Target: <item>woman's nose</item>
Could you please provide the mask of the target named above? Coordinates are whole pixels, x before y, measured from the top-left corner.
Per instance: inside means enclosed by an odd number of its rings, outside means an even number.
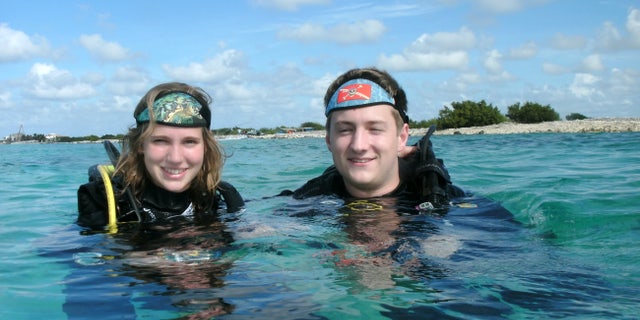
[[[172,145],[168,148],[167,156],[167,160],[171,162],[177,163],[182,161],[182,153],[179,147],[180,146]]]

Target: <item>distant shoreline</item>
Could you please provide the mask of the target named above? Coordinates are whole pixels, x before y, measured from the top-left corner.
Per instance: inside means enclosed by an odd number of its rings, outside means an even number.
[[[545,122],[533,124],[523,124],[510,122],[506,122],[494,125],[438,130],[433,135],[469,135],[492,134],[518,134],[541,133],[587,133],[610,132],[640,132],[640,118],[601,118],[599,119],[591,119],[567,121],[561,121]],[[308,138],[325,138],[325,130],[316,130],[314,131],[306,131],[287,133],[256,135],[215,135],[216,139],[221,140],[252,139],[285,139]],[[427,128],[410,129],[410,136],[421,136],[426,133]],[[69,142],[74,144],[97,143],[102,143],[103,139],[96,141],[83,141]],[[48,143],[60,143],[58,142],[48,142],[22,141],[13,144]],[[110,140],[117,144],[119,140]]]
[[[604,118],[602,119],[592,119],[565,121],[559,121],[545,122],[533,124],[522,124],[510,122],[505,122],[500,124],[487,126],[439,130],[434,134],[446,135],[457,134],[514,134],[537,133],[587,133],[610,132],[640,132],[640,118]]]
[[[640,132],[640,118],[603,118],[601,119],[593,119],[545,122],[533,124],[523,124],[510,122],[506,122],[494,125],[438,130],[433,135],[466,135],[489,134],[515,134],[538,133],[586,133],[609,132]],[[248,135],[237,135],[215,136],[221,140],[228,140],[248,138],[253,139],[281,139],[304,138],[325,138],[325,130],[262,135],[258,136]],[[410,129],[410,136],[423,136],[426,132],[428,128]]]

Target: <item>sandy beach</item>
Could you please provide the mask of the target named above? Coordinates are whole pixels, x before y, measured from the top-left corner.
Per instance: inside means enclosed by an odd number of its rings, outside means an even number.
[[[608,132],[640,132],[640,118],[604,118],[600,119],[591,119],[568,121],[561,121],[545,122],[534,124],[521,124],[510,122],[506,122],[495,125],[437,130],[434,135],[449,135],[460,134],[464,135],[487,134],[512,134],[535,133],[585,133]],[[295,138],[303,138],[308,137],[323,138],[326,132],[322,131],[312,131],[254,136],[237,135],[229,136],[218,136],[219,139],[233,139],[250,138],[254,139]],[[427,128],[410,129],[410,136],[421,136],[425,134]]]

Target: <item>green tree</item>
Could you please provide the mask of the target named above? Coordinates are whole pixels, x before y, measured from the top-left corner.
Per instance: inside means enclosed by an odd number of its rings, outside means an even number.
[[[278,131],[276,129],[272,128],[267,128],[265,127],[258,130],[260,133],[261,134],[267,135],[268,134],[274,134]]]
[[[115,135],[113,134],[106,134],[102,136],[101,135],[100,139],[107,140],[118,140],[122,139],[124,135],[122,134]]]
[[[566,120],[570,121],[575,120],[581,120],[589,118],[579,113],[572,113],[570,114],[565,116]]]
[[[439,116],[437,120],[437,125],[439,129],[455,128],[477,126],[482,126],[500,123],[506,121],[505,116],[501,114],[497,107],[487,103],[483,100],[476,102],[467,100],[460,102],[451,102],[451,108],[446,106],[439,111]]]
[[[437,122],[438,120],[434,118],[435,119],[423,120],[419,121],[411,120],[410,118],[409,123],[410,128],[429,128],[432,124],[436,124],[437,126]]]
[[[34,134],[33,136],[33,140],[35,140],[39,142],[45,142],[46,140],[46,135],[42,134]]]
[[[300,128],[311,128],[314,130],[325,130],[325,127],[321,124],[313,122],[305,122],[300,125]]]
[[[236,131],[234,129],[230,128],[221,128],[213,130],[212,130],[215,135],[231,135],[236,134]]]
[[[519,102],[508,107],[508,111],[506,116],[512,120],[519,123],[538,123],[548,121],[555,121],[560,120],[559,114],[552,108],[548,105],[543,106],[537,103],[530,102],[526,102],[521,107]]]

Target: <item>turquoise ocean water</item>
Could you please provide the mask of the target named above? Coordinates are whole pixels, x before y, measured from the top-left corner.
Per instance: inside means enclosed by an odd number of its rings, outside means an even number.
[[[323,139],[222,140],[228,155],[223,178],[233,183],[248,201],[246,211],[207,225],[164,226],[142,232],[134,226],[122,226],[117,234],[88,233],[75,226],[77,186],[86,181],[88,166],[109,161],[101,144],[0,144],[0,319],[48,318],[147,319],[206,318],[227,313],[219,318],[316,319],[636,319],[640,300],[640,133],[594,133],[586,134],[536,134],[452,136],[433,136],[437,156],[444,159],[455,184],[474,194],[445,215],[408,215],[378,203],[347,205],[332,197],[298,201],[283,197],[269,197],[284,189],[293,189],[320,173],[331,161]]]

